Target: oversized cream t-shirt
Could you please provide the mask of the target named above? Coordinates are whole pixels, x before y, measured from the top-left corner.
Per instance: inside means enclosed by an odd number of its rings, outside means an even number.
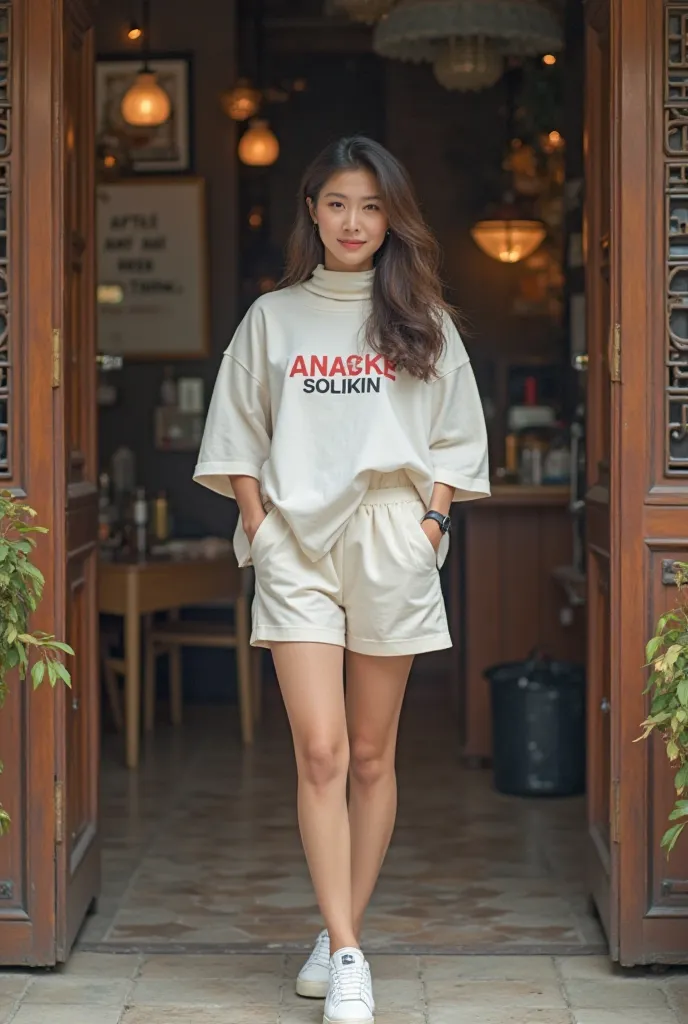
[[[395,369],[385,358],[365,348],[363,327],[368,316],[374,271],[353,273],[327,271],[319,266],[308,282],[264,295],[251,306],[223,357],[209,409],[194,479],[223,495],[234,497],[229,476],[246,475],[259,479],[262,493],[282,513],[307,557],[315,562],[330,550],[368,490],[371,474],[405,471],[428,507],[435,481],[454,487],[455,502],[490,495],[484,416],[472,369],[461,339],[449,317],[445,317],[445,350],[437,367],[438,377],[427,383]],[[233,541],[240,566],[251,564],[249,545],[240,520]]]

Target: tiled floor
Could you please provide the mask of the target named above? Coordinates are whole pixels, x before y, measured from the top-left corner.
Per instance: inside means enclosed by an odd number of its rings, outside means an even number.
[[[604,957],[476,956],[372,955],[371,959],[377,1007],[376,1024],[688,1024],[688,973],[673,973],[662,976],[620,976]],[[19,973],[0,975],[0,1024],[143,1024],[321,1024],[323,1002],[298,999],[292,986],[301,958],[283,954],[243,955],[166,955],[150,956],[77,953],[63,971],[36,977]]]
[[[71,961],[57,972],[0,972],[0,1024],[321,1024],[323,1003],[298,999],[293,984],[306,948],[320,924],[300,850],[295,821],[292,756],[281,704],[272,698],[254,751],[239,750],[235,717],[217,711],[201,714],[179,736],[161,727],[139,773],[129,773],[119,766],[119,747],[108,744],[104,775],[104,889],[98,912],[89,919]],[[440,695],[419,672],[413,682],[404,717],[399,760],[401,798],[398,828],[368,920],[364,946],[369,951],[378,1006],[377,1024],[688,1024],[688,972],[621,974],[604,955],[583,955],[605,947],[587,904],[582,876],[583,801],[528,802],[495,795],[489,774],[460,771],[455,723]]]
[[[295,817],[295,775],[290,741],[278,692],[272,690],[259,740],[251,752],[240,750],[234,714],[215,709],[194,716],[193,724],[177,734],[161,725],[138,773],[127,773],[121,766],[119,744],[108,744],[104,775],[104,889],[97,914],[88,921],[79,942],[83,950],[130,950],[149,953],[183,950],[195,952],[298,950],[308,947],[321,924],[302,855]],[[493,791],[490,772],[464,771],[459,766],[458,729],[426,660],[420,659],[404,712],[399,752],[400,809],[396,832],[366,924],[365,943],[370,951],[428,953],[521,952],[555,954],[604,951],[603,937],[588,905],[583,877],[584,809],[583,800],[531,801],[500,796]]]

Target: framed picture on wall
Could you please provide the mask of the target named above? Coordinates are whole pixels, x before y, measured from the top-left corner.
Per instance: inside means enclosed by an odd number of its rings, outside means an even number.
[[[134,178],[98,184],[96,194],[98,352],[139,360],[204,358],[209,352],[209,298],[205,188],[204,179],[178,177]]]
[[[158,82],[171,99],[171,117],[163,124],[154,128],[133,128],[123,120],[121,109],[122,99],[142,68],[141,58],[110,56],[99,58],[96,63],[96,81],[95,92],[97,136],[108,135],[124,138],[132,159],[132,170],[138,173],[187,173],[192,170],[191,111],[191,55],[152,55],[147,62],[158,77]]]

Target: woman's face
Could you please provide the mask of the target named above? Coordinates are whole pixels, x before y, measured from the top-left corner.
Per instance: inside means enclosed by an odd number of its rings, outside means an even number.
[[[319,234],[325,250],[325,266],[327,270],[342,271],[360,271],[372,269],[374,256],[384,242],[388,226],[387,212],[379,194],[379,187],[375,177],[369,170],[358,169],[338,172],[326,181],[315,205],[308,199],[308,204],[311,216],[318,227]]]

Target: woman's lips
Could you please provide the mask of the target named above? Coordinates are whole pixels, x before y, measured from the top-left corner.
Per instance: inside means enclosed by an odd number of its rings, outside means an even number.
[[[344,246],[343,247],[352,251],[356,251],[366,244],[364,241],[360,241],[346,240],[338,239],[340,245]]]

